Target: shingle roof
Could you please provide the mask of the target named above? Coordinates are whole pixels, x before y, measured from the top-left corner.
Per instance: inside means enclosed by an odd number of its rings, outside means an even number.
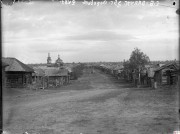
[[[45,76],[67,76],[68,74],[68,70],[66,69],[52,68],[47,68],[43,71],[45,71]]]
[[[21,62],[15,58],[2,58],[2,62],[3,62],[9,65],[9,67],[8,65],[5,69],[5,71],[13,71],[16,72],[14,71],[25,72],[34,72],[34,70],[28,66]]]

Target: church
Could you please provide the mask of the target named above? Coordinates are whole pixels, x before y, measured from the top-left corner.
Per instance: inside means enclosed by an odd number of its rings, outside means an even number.
[[[58,56],[54,63],[52,63],[52,59],[51,58],[50,53],[48,53],[47,62],[45,65],[32,68],[36,71],[35,72],[33,75],[33,79],[34,83],[35,83],[44,89],[44,88],[55,87],[61,86],[69,83],[70,79],[70,76],[68,70],[64,65],[63,61],[62,60],[58,54]]]
[[[47,67],[63,67],[63,62],[61,58],[60,60],[60,55],[58,55],[58,57],[56,61],[54,62],[56,63],[52,63],[52,60],[50,56],[50,53],[48,53],[47,62]]]

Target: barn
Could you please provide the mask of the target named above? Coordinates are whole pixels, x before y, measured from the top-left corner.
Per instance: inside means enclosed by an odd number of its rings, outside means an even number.
[[[34,71],[34,70],[17,59],[15,58],[2,58],[2,63],[3,61],[6,65],[7,64],[9,65],[5,67],[5,71],[6,87],[13,88],[22,88],[26,87],[30,84],[32,84],[32,74]]]

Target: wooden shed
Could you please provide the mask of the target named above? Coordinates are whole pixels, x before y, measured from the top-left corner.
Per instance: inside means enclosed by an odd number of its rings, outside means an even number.
[[[3,62],[9,65],[9,67],[8,65],[5,69],[5,71],[6,87],[15,88],[19,88],[26,87],[30,84],[32,84],[32,74],[34,71],[34,70],[20,61],[15,58],[2,58],[2,62]]]
[[[154,78],[158,85],[166,85],[164,84],[168,85],[177,84],[178,80],[179,65],[175,62],[171,63],[169,63],[162,66],[156,69],[155,72]]]

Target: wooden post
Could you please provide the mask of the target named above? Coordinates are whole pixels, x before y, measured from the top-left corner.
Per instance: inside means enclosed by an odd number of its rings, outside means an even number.
[[[139,76],[138,80],[139,78],[138,82],[139,86],[141,84],[140,75],[140,66],[139,69]]]
[[[58,77],[58,79],[59,87],[61,85],[60,81],[61,77]]]
[[[67,76],[65,76],[65,84],[67,84]]]
[[[35,77],[34,81],[35,79],[35,84],[36,82],[37,84],[36,73],[34,77]]]
[[[44,85],[45,81],[44,83],[44,77],[42,75],[42,87],[44,90]]]
[[[49,89],[49,76],[47,76],[47,86]]]
[[[160,83],[161,86],[162,84],[162,69],[159,73],[160,79],[159,77]]]

